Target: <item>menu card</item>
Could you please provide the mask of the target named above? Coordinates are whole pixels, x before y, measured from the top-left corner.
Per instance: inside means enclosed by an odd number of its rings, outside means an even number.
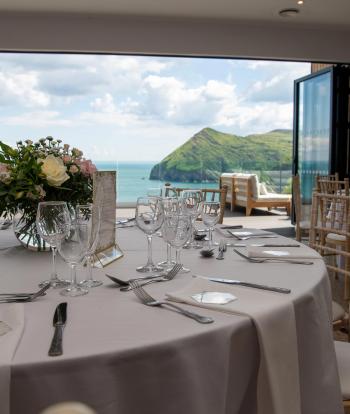
[[[94,257],[94,266],[99,267],[104,267],[123,256],[122,252],[115,242],[116,238],[115,234],[116,230],[116,171],[98,171],[94,173],[93,180],[93,203],[100,206],[100,221],[99,238]]]

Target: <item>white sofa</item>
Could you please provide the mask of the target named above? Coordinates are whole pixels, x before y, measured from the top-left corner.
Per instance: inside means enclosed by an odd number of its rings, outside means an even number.
[[[223,185],[227,185],[228,189],[226,201],[231,204],[231,211],[233,211],[236,206],[246,207],[246,216],[250,215],[253,208],[263,207],[268,208],[285,207],[288,215],[290,215],[291,203],[291,195],[273,193],[268,192],[264,183],[259,183],[258,176],[255,174],[233,173],[223,173],[220,178],[220,189]]]

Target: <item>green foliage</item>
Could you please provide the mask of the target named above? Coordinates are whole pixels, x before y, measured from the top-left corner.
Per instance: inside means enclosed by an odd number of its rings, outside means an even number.
[[[210,128],[205,128],[196,134],[185,143],[170,154],[152,169],[150,179],[156,179],[191,182],[189,181],[216,180],[222,172],[258,170],[262,172],[268,170],[290,169],[292,160],[292,134],[290,130],[276,130],[263,134],[257,134],[244,137],[223,133]]]

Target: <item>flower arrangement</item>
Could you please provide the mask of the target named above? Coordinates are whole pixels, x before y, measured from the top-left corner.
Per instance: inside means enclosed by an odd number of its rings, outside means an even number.
[[[72,148],[67,144],[62,145],[62,141],[47,137],[35,142],[29,140],[17,142],[16,148],[11,147],[0,141],[0,216],[14,216],[19,209],[27,223],[34,223],[38,202],[43,201],[66,201],[72,206],[92,201],[92,177],[97,167],[89,160],[84,159],[82,151],[76,148]]]

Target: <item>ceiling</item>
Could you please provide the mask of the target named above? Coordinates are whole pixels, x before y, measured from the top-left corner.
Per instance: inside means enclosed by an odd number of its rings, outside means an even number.
[[[180,18],[222,19],[236,21],[243,21],[271,23],[291,22],[307,25],[326,25],[336,27],[342,26],[350,27],[350,0],[304,0],[304,5],[298,6],[296,0],[174,0],[56,0],[0,0],[0,12],[39,12],[56,13],[103,14],[125,16],[134,16]],[[278,12],[285,8],[297,8],[301,12],[295,17],[288,18],[279,16]]]

